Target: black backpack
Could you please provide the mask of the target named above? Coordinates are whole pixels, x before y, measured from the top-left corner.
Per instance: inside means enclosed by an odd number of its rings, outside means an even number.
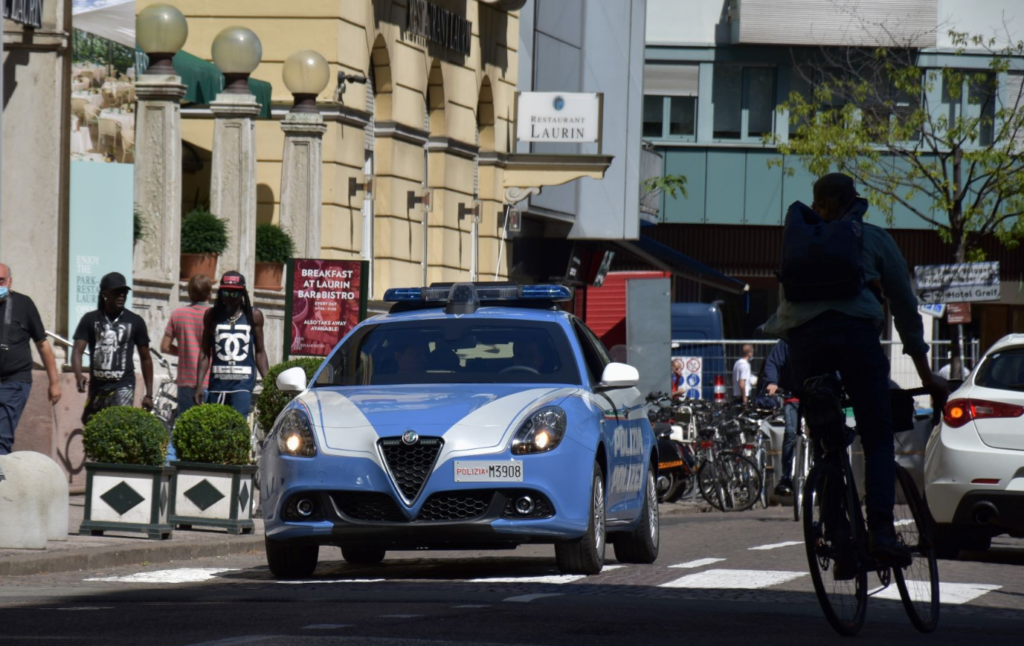
[[[781,265],[778,274],[787,301],[796,302],[849,299],[858,295],[865,287],[862,263],[863,241],[863,226],[862,219],[865,209],[858,204],[839,220],[827,222],[798,200],[789,207],[785,224]]]

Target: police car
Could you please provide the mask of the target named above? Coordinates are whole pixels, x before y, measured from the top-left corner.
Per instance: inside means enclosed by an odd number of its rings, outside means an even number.
[[[452,549],[507,549],[530,543],[554,544],[557,566],[565,573],[596,574],[604,567],[606,541],[612,543],[619,562],[651,563],[658,557],[657,446],[643,407],[636,368],[612,361],[599,339],[577,318],[556,306],[573,295],[565,286],[461,283],[387,290],[384,300],[393,303],[389,314],[368,319],[353,329],[326,359],[308,385],[302,368],[287,369],[276,379],[279,390],[300,392],[281,414],[268,435],[260,465],[267,559],[271,572],[278,578],[305,578],[315,571],[321,546],[337,545],[348,563],[378,564],[389,550]]]

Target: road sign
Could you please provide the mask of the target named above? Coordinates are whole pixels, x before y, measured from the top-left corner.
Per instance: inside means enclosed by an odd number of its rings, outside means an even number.
[[[1000,299],[1000,266],[998,261],[988,262],[917,266],[914,271],[920,301],[925,304],[933,304],[959,302],[991,301]]]
[[[692,388],[697,388],[700,384],[701,379],[698,374],[690,373],[686,378],[686,384]]]
[[[701,390],[700,385],[702,381],[702,362],[700,357],[681,357],[684,367],[682,377],[684,382],[688,387],[686,393],[686,397],[690,399],[701,399]]]
[[[937,318],[941,318],[945,315],[946,305],[941,303],[937,304],[923,304],[919,306],[919,310],[922,314],[926,314]]]
[[[701,391],[698,389],[691,389],[686,391],[686,399],[701,399]]]
[[[947,307],[947,324],[954,325],[967,324],[971,323],[971,307],[969,303],[950,303]]]

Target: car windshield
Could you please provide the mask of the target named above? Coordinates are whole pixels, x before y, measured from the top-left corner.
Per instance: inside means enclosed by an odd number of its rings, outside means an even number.
[[[580,377],[567,336],[559,325],[547,322],[474,319],[445,319],[441,320],[387,323],[362,327],[349,337],[328,361],[317,380],[317,386],[340,386],[363,385],[534,383],[579,385]]]
[[[982,387],[996,389],[1024,392],[1024,348],[1017,347],[994,353],[988,356],[978,369],[975,379],[975,384]]]

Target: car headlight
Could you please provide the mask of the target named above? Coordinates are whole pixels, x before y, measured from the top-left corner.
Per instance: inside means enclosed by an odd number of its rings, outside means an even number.
[[[298,457],[314,457],[317,453],[312,430],[312,425],[307,415],[299,409],[289,409],[277,425],[277,443],[279,451],[283,454]]]
[[[567,427],[566,415],[563,409],[557,406],[548,406],[540,409],[531,415],[515,434],[512,444],[512,453],[518,455],[547,452],[557,447],[563,438]]]

